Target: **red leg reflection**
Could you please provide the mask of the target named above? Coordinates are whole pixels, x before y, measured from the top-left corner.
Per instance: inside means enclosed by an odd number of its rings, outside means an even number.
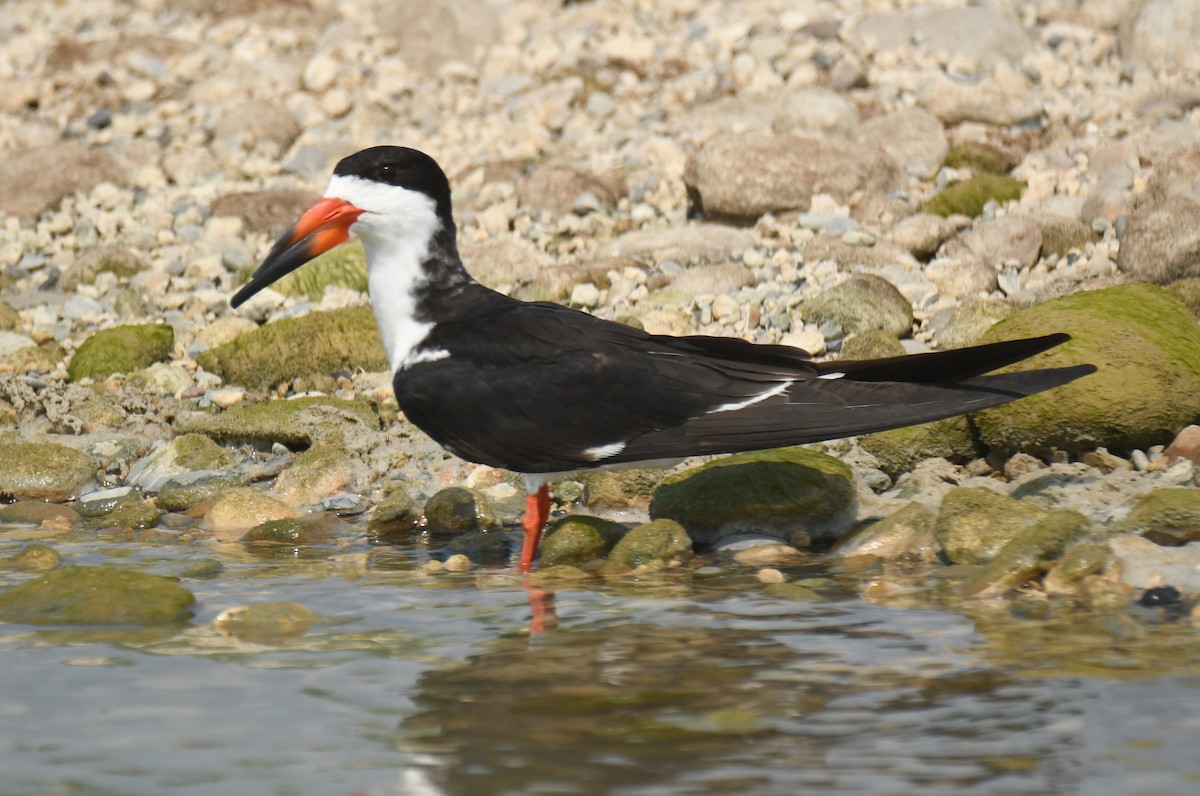
[[[554,593],[529,585],[527,578],[523,584],[527,592],[531,610],[530,633],[539,633],[556,629],[558,625],[558,619],[555,607],[555,597]]]

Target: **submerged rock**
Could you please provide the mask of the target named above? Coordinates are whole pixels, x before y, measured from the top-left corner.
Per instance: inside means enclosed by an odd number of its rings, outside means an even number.
[[[324,381],[333,382],[331,374],[338,370],[382,371],[388,369],[383,347],[370,307],[356,307],[315,313],[267,324],[230,342],[201,352],[196,359],[201,368],[220,375],[228,383],[249,387],[270,386],[299,377],[321,388]]]
[[[850,468],[840,461],[817,451],[799,446],[733,455],[667,478],[655,494],[650,507],[652,519],[672,519],[683,525],[696,544],[710,544],[723,537],[743,532],[766,533],[786,539],[802,529],[815,541],[836,539],[848,529],[853,520],[856,500]]]
[[[175,437],[138,462],[130,470],[125,482],[151,492],[157,492],[169,481],[200,471],[218,470],[229,467],[235,463],[234,455],[214,442],[207,436],[197,433],[186,433]]]
[[[24,572],[47,572],[58,567],[61,562],[61,557],[55,549],[45,544],[30,544],[15,555],[3,561],[1,566]]]
[[[39,500],[23,500],[7,505],[0,505],[0,523],[32,523],[40,525],[50,523],[68,528],[72,527],[77,524],[80,518],[79,513],[67,506],[50,503]]]
[[[80,345],[68,364],[68,376],[73,382],[84,378],[103,379],[115,373],[132,373],[170,356],[174,342],[174,329],[168,324],[144,324],[119,326],[97,332]]]
[[[13,587],[0,594],[0,616],[4,621],[27,624],[150,625],[181,622],[190,618],[195,600],[192,593],[170,578],[113,567],[71,566],[55,570],[46,575]]]
[[[1145,284],[1130,284],[1063,297],[1018,312],[997,323],[980,342],[987,343],[1057,332],[1070,332],[1073,340],[1009,368],[1015,370],[1092,363],[1099,372],[1053,390],[978,413],[973,416],[983,442],[991,449],[1007,455],[1020,451],[1049,457],[1055,450],[1079,453],[1101,446],[1122,451],[1169,442],[1179,430],[1200,416],[1200,330],[1188,310],[1165,289]]]
[[[608,552],[626,534],[626,528],[621,524],[597,517],[582,515],[571,515],[552,522],[540,543],[538,561],[539,567],[551,567],[561,565],[580,565],[605,556]]]
[[[336,522],[326,517],[297,517],[271,520],[255,525],[241,537],[240,542],[248,543],[296,546],[326,544],[333,539]]]
[[[278,644],[303,635],[317,621],[317,615],[304,605],[294,602],[274,602],[232,607],[223,611],[213,620],[213,626],[221,632],[246,642],[261,644]]]
[[[621,574],[636,570],[647,572],[665,568],[673,563],[690,557],[692,550],[692,540],[679,523],[668,519],[658,519],[633,528],[618,542],[609,555],[603,569],[606,574]]]
[[[18,443],[0,444],[0,494],[22,499],[64,501],[79,494],[82,489],[95,480],[98,462],[88,454],[67,446],[50,443]]]

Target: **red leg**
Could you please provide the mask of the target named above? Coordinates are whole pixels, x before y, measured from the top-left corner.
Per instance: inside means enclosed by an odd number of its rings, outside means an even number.
[[[542,531],[549,517],[550,498],[547,484],[542,484],[536,493],[527,493],[527,500],[526,510],[523,522],[523,527],[525,533],[519,565],[519,572],[524,573],[530,572]]]

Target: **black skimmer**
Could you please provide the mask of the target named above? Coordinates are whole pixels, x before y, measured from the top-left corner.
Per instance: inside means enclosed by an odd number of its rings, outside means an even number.
[[[780,345],[757,345],[736,338],[656,335],[553,303],[519,301],[482,286],[467,273],[458,255],[449,181],[434,159],[411,148],[379,145],[339,161],[324,196],[279,239],[250,280],[231,300],[234,307],[307,261],[357,235],[366,249],[370,298],[393,375],[394,394],[407,418],[450,452],[470,461],[523,473],[528,497],[520,569],[528,573],[549,511],[548,481],[557,474],[599,467],[795,445],[918,424],[983,409],[1059,386],[1096,370],[1090,365],[983,375],[1063,343],[1070,336],[1057,334],[956,350],[865,361],[813,362],[805,351]]]

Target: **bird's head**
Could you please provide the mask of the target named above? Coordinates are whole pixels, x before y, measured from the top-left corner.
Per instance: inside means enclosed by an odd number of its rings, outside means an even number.
[[[427,247],[440,231],[453,228],[448,180],[436,161],[418,150],[396,146],[376,146],[350,155],[338,163],[323,198],[311,208],[278,240],[249,281],[231,298],[231,305],[236,308],[258,292],[315,257],[347,241],[352,233],[359,236],[370,254],[372,247],[389,245]]]

